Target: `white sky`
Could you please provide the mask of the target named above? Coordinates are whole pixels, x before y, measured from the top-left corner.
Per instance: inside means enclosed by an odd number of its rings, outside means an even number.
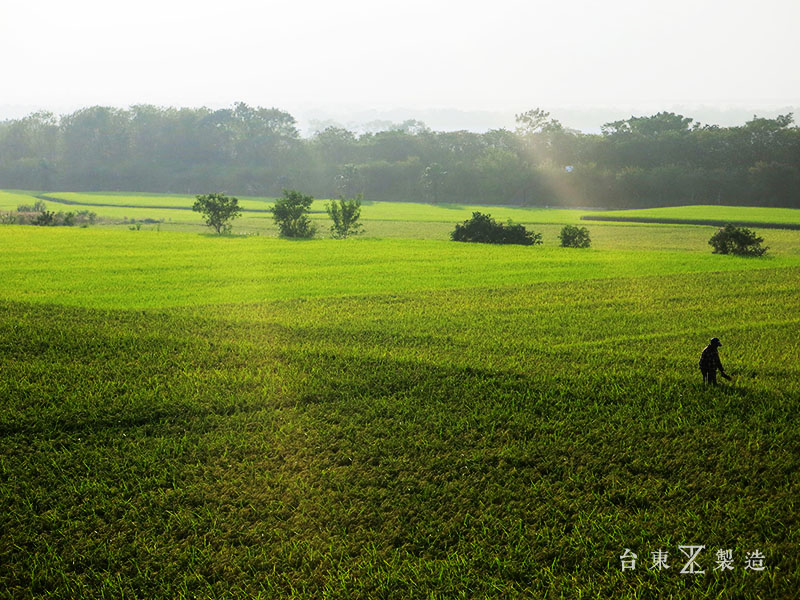
[[[291,111],[297,107],[450,108],[473,110],[524,110],[539,106],[645,106],[657,109],[677,104],[770,106],[800,104],[800,33],[800,0],[600,0],[594,1],[442,0],[264,0],[138,0],[132,3],[109,0],[0,0],[0,105],[60,109],[99,104],[126,106],[138,103],[190,106],[222,106],[238,100]]]

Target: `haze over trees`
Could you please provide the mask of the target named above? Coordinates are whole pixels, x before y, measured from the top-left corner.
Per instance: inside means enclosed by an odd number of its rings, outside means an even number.
[[[294,117],[283,110],[236,104],[231,109],[167,108],[144,105],[123,109],[95,106],[62,116],[42,112],[0,123],[0,188],[73,191],[114,190],[195,194],[210,189],[229,189],[232,193],[278,196],[284,188],[301,188],[317,197],[364,196],[365,200],[389,200],[601,207],[636,207],[684,204],[714,204],[800,207],[800,131],[789,114],[772,119],[756,117],[738,128],[699,124],[689,117],[668,112],[605,123],[600,134],[584,134],[567,128],[544,111],[534,109],[518,115],[516,130],[497,129],[485,133],[432,131],[413,119],[380,131],[361,134],[331,126],[307,139],[301,138]]]

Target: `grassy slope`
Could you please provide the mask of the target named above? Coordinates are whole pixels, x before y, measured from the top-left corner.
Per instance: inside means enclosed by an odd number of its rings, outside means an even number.
[[[37,201],[32,192],[16,191],[6,191],[0,190],[0,211],[15,211],[20,204],[32,206]]]
[[[690,235],[682,251],[654,251],[662,228],[626,227],[631,250],[572,251],[555,248],[500,248],[422,241],[289,242],[260,238],[226,238],[146,232],[12,227],[0,230],[3,246],[0,321],[0,528],[0,589],[10,596],[133,593],[141,597],[211,596],[454,597],[637,596],[792,597],[800,583],[797,521],[800,379],[797,341],[800,270],[797,235],[786,231],[773,260],[748,260],[709,255]],[[679,576],[679,542],[734,549],[737,571],[712,574],[712,554],[705,555],[706,577]],[[696,355],[711,334],[723,338],[722,360],[737,377],[735,385],[707,391],[697,385]],[[768,555],[768,570],[761,574],[741,571],[743,554],[756,548]],[[645,562],[635,574],[620,574],[618,554],[633,547]],[[671,573],[647,571],[650,550],[671,550]]]
[[[779,223],[800,225],[800,210],[796,209],[782,208],[741,207],[704,205],[693,205],[647,209],[621,210],[587,213],[593,216],[610,217],[636,217],[715,221]]]

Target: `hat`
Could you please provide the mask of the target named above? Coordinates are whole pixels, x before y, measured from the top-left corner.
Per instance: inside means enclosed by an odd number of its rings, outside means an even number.
[[[721,342],[720,341],[717,337],[715,337],[710,340],[710,345],[715,346],[722,346]]]

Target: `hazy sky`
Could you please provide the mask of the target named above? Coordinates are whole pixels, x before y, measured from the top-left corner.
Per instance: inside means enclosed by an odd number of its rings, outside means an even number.
[[[62,109],[97,104],[124,106],[140,103],[192,106],[221,106],[237,101],[289,110],[313,107],[438,108],[520,111],[539,106],[633,106],[658,108],[678,104],[773,106],[800,104],[800,34],[800,0],[680,0],[654,2],[649,0],[558,1],[310,0],[261,1],[145,0],[118,3],[107,0],[0,0],[0,105]]]

